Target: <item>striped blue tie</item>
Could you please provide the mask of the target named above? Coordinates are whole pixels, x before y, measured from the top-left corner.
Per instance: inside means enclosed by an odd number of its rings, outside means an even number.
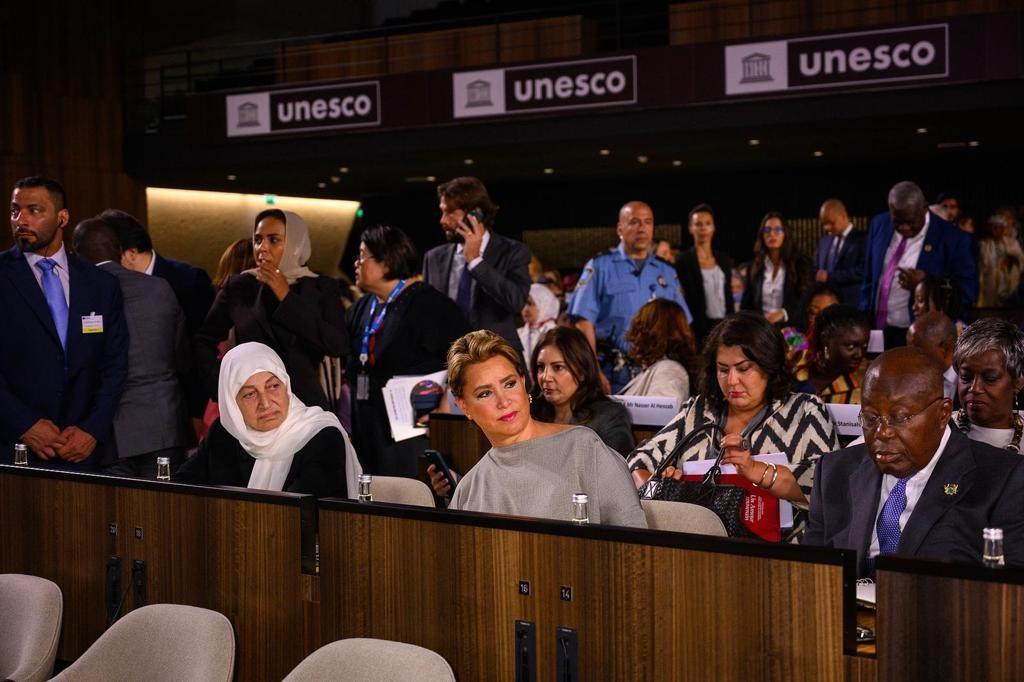
[[[896,551],[901,533],[899,522],[900,517],[906,506],[906,485],[908,478],[903,478],[898,480],[888,497],[877,522],[877,533],[880,554],[890,554]]]
[[[63,288],[57,274],[54,270],[57,264],[53,259],[45,258],[35,264],[42,271],[42,286],[45,298],[63,348],[67,348],[68,307]]]

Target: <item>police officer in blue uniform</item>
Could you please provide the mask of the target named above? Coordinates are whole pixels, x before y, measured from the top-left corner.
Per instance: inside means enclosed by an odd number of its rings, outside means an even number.
[[[643,304],[655,298],[667,298],[680,304],[689,322],[693,319],[684,298],[675,268],[657,257],[652,252],[654,217],[651,208],[643,202],[631,201],[620,209],[617,227],[620,243],[615,247],[598,255],[587,263],[569,303],[568,312],[579,329],[585,334],[597,353],[604,373],[610,381],[610,389],[614,394],[627,383],[636,369],[628,359],[629,345],[624,339],[633,317]]]

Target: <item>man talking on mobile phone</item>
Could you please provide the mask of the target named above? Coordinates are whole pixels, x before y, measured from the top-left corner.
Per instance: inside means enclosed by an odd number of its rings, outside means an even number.
[[[423,277],[425,282],[449,296],[462,311],[473,330],[484,329],[498,333],[522,353],[515,319],[526,303],[531,282],[528,271],[531,252],[524,243],[503,237],[492,230],[499,207],[491,200],[483,183],[475,177],[458,177],[438,186],[440,221],[448,243],[429,250],[424,256]]]

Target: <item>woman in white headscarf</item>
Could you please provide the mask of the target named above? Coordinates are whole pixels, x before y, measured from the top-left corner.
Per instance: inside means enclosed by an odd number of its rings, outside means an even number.
[[[298,214],[269,208],[258,214],[254,222],[253,245],[256,267],[228,279],[219,291],[203,325],[195,337],[196,358],[200,370],[206,378],[210,395],[215,401],[218,395],[217,380],[218,374],[217,345],[226,338],[233,327],[236,343],[257,342],[270,346],[280,357],[291,378],[293,392],[306,404],[329,408],[329,401],[320,383],[319,372],[323,356],[340,357],[346,349],[347,337],[338,284],[333,278],[319,276],[306,267],[311,251],[308,228]]]
[[[558,299],[545,284],[531,284],[528,300],[521,313],[525,324],[517,329],[523,348],[523,354],[526,359],[532,357],[534,348],[547,331],[555,327],[560,309],[560,304]]]
[[[318,407],[305,405],[291,390],[289,375],[278,355],[266,345],[251,342],[238,345],[225,354],[219,371],[219,401],[221,416],[211,427],[196,456],[186,462],[174,477],[180,482],[235,486],[266,490],[313,494],[319,497],[346,495],[360,474],[355,453],[336,416]]]

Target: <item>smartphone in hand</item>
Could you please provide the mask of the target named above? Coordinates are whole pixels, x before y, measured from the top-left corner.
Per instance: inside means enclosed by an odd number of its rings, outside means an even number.
[[[474,208],[465,212],[465,215],[461,222],[470,232],[475,232],[469,217],[472,216],[482,225],[483,217],[482,211],[478,208]],[[457,231],[454,235],[454,240],[457,242],[463,242],[464,238]]]
[[[438,471],[442,472],[451,489],[448,495],[450,497],[457,484],[452,473],[440,452],[433,449],[425,449],[423,455],[427,460],[429,464],[433,464]]]

